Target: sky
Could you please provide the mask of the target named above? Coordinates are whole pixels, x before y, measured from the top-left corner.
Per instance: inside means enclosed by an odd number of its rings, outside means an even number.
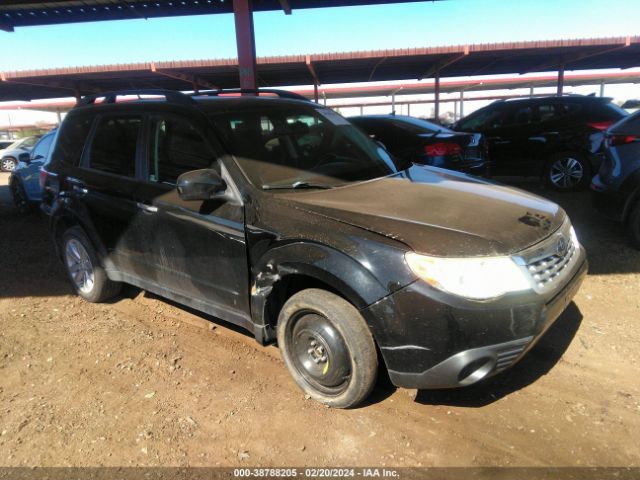
[[[637,21],[640,16],[640,0],[443,0],[445,1],[373,6],[295,10],[291,16],[279,11],[254,13],[257,55],[267,56],[466,44],[599,37],[616,37],[640,34]],[[235,31],[232,14],[136,20],[19,28],[13,33],[0,32],[0,72],[4,71],[141,62],[236,57]],[[0,112],[0,125],[32,122],[36,118],[43,121],[55,121],[55,115],[22,111]],[[621,99],[640,97],[640,86],[607,86],[606,94]],[[431,116],[433,106],[417,105],[410,110],[412,115]],[[464,110],[467,114],[488,102],[471,102]],[[595,90],[591,87],[578,87],[567,91],[588,94]],[[368,107],[366,113],[388,113],[386,107]],[[359,114],[359,109],[344,109],[343,115]],[[406,114],[406,106],[398,111]]]
[[[281,11],[254,13],[257,55],[264,56],[477,43],[569,38],[622,36],[640,34],[637,21],[640,16],[640,0],[446,0],[444,1],[374,6],[295,10],[289,17]],[[236,57],[236,50],[233,16],[215,15],[18,28],[14,33],[0,32],[0,71],[7,71],[59,67],[154,61]]]

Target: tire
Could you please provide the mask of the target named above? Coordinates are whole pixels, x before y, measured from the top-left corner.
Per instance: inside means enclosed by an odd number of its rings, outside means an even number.
[[[17,162],[15,158],[11,157],[5,157],[1,159],[0,164],[0,169],[5,172],[9,171],[9,172],[14,170],[17,164]]]
[[[630,213],[627,226],[630,239],[632,244],[636,249],[640,250],[640,201],[635,203],[635,205]]]
[[[23,186],[21,182],[17,180],[13,180],[10,185],[11,193],[14,205],[18,211],[22,215],[26,215],[34,212],[34,206],[29,201]]]
[[[553,189],[557,191],[571,191],[583,189],[587,187],[591,179],[591,165],[584,155],[573,152],[562,152],[552,156],[547,163],[544,174],[545,184]]]
[[[96,303],[103,302],[117,295],[121,288],[121,283],[109,280],[105,271],[100,264],[94,248],[83,230],[77,225],[66,230],[62,237],[61,253],[63,262],[72,285],[77,294],[89,302]]]
[[[335,408],[350,408],[362,402],[371,392],[376,383],[378,368],[378,358],[374,340],[367,324],[355,307],[341,297],[322,289],[307,289],[293,295],[284,305],[279,315],[277,331],[278,345],[286,367],[300,388],[313,399]]]

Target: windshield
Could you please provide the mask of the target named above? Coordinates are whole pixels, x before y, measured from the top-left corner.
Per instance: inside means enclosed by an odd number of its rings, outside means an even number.
[[[468,131],[472,132],[482,130],[501,127],[502,123],[504,109],[489,105],[491,106],[486,107],[475,112],[467,117],[460,120],[456,127],[456,130],[461,131]]]
[[[6,147],[6,150],[13,150],[19,148],[21,144],[25,142],[26,138],[24,138],[16,141]]]
[[[265,189],[286,188],[329,188],[347,183],[368,180],[393,174],[399,170],[387,152],[341,116],[329,109],[295,104],[280,104],[269,105],[265,102],[258,107],[210,114],[211,119],[221,134],[226,145],[247,177],[256,187]]]
[[[450,129],[422,119],[405,116],[398,116],[397,118],[392,120],[393,124],[397,127],[407,131],[411,133],[418,134],[441,133],[454,133]]]

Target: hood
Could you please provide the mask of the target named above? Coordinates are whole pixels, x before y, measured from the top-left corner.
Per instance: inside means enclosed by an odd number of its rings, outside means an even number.
[[[392,176],[328,190],[284,194],[298,208],[401,241],[415,251],[436,256],[481,256],[513,254],[544,239],[561,226],[566,216],[564,212],[557,204],[520,190],[495,184],[462,174],[441,169],[417,165]]]

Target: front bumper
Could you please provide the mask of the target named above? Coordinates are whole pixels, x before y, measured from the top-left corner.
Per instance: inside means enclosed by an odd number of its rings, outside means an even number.
[[[404,388],[452,388],[466,386],[496,374],[515,364],[541,337],[571,302],[587,272],[586,255],[581,247],[576,269],[563,286],[546,296],[533,293],[508,295],[497,301],[483,303],[456,299],[432,288],[424,282],[418,281],[369,307],[363,311],[379,346],[393,384]]]

